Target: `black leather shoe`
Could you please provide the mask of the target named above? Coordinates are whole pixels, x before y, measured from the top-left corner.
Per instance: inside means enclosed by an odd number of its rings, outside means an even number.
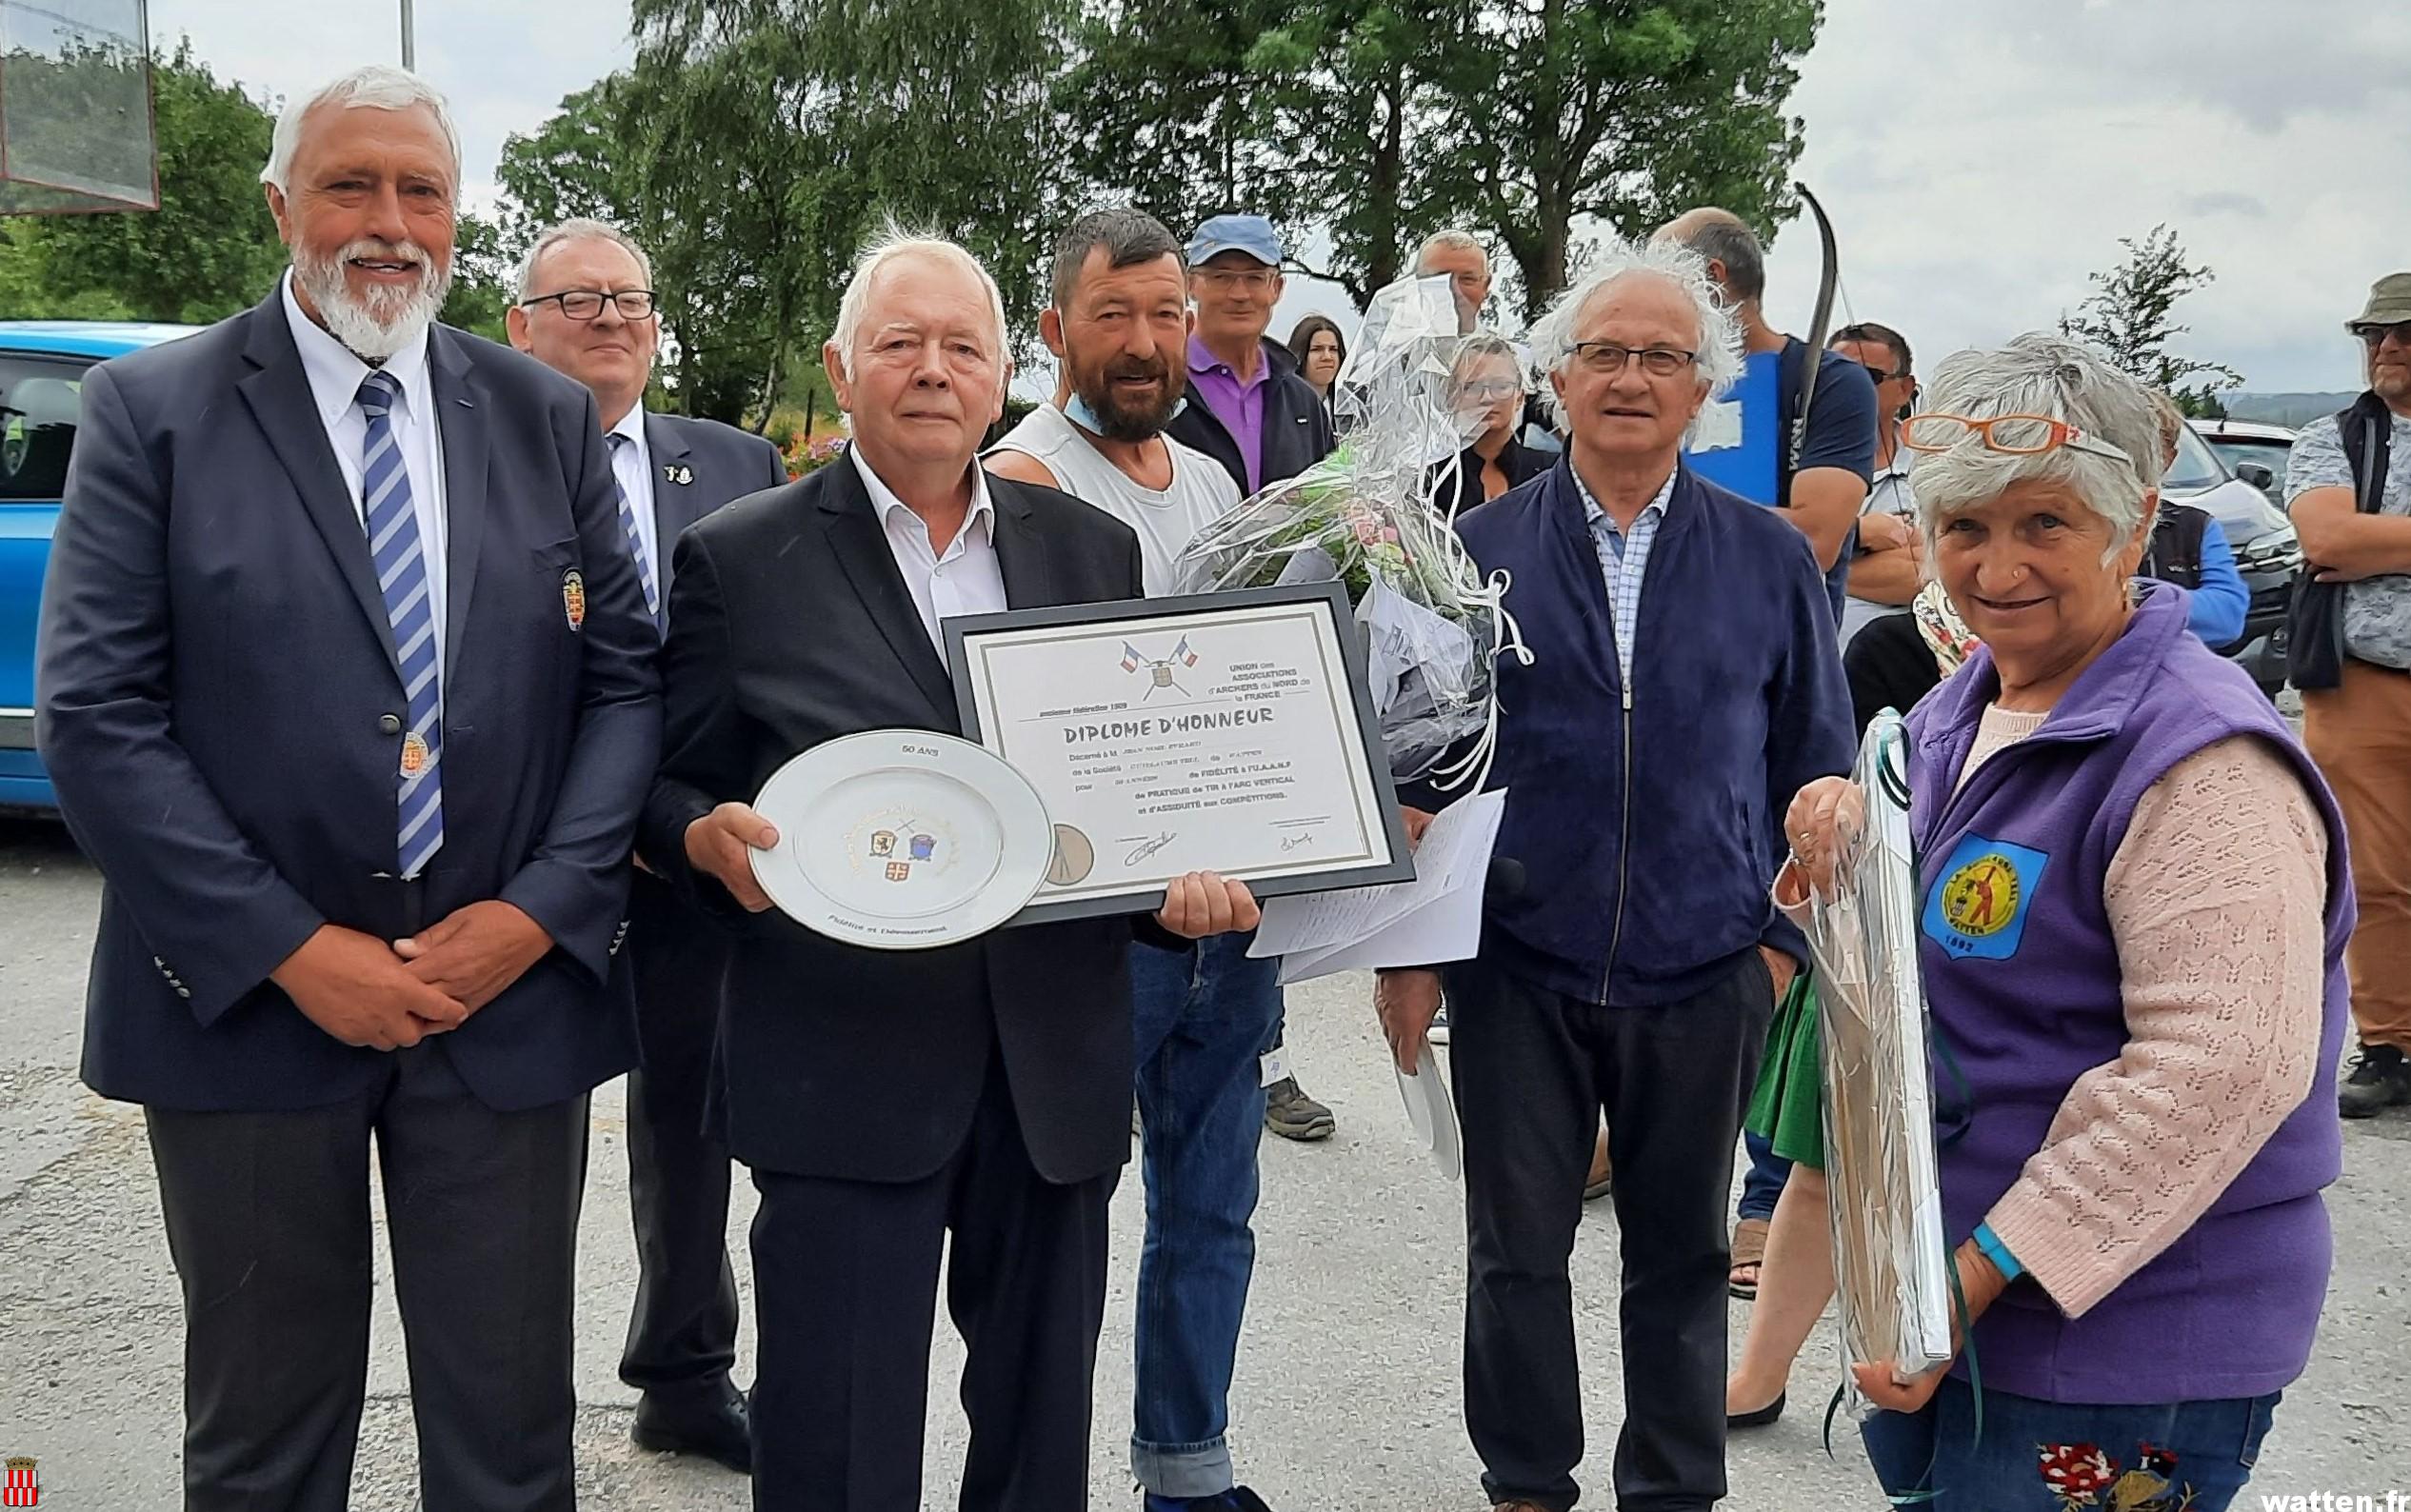
[[[1753,1428],[1770,1425],[1780,1418],[1786,1405],[1787,1393],[1779,1393],[1778,1397],[1765,1406],[1746,1413],[1728,1414],[1727,1422],[1728,1430]]]
[[[650,1392],[639,1397],[630,1435],[637,1446],[651,1451],[702,1456],[740,1474],[750,1475],[751,1461],[747,1400],[745,1395],[724,1382],[722,1394],[696,1400],[666,1400]]]

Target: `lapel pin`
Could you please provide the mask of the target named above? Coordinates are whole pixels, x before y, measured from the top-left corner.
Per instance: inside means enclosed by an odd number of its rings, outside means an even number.
[[[667,481],[682,486],[692,485],[692,468],[686,465],[669,464],[664,466],[664,476]]]

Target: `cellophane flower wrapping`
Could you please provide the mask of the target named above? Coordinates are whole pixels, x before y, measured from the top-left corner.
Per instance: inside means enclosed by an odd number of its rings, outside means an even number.
[[[1853,775],[1866,805],[1863,827],[1844,848],[1833,897],[1810,893],[1804,922],[1814,965],[1823,1064],[1823,1115],[1841,1346],[1846,1383],[1848,1363],[1891,1361],[1903,1379],[1921,1375],[1951,1359],[1953,1304],[1939,1188],[1927,1016],[1918,957],[1919,900],[1907,806],[1904,729],[1898,715],[1886,709],[1867,728]],[[1850,1383],[1844,1401],[1855,1417],[1869,1416],[1874,1406]]]
[[[1494,701],[1493,655],[1499,645],[1499,591],[1484,581],[1457,540],[1443,500],[1453,501],[1456,460],[1468,440],[1467,426],[1449,404],[1448,379],[1461,338],[1446,278],[1403,280],[1377,294],[1335,389],[1339,449],[1295,477],[1266,486],[1196,538],[1183,553],[1181,592],[1200,592],[1331,581],[1341,582],[1365,639],[1372,697],[1391,771],[1400,781],[1430,776],[1452,746],[1485,732]]]

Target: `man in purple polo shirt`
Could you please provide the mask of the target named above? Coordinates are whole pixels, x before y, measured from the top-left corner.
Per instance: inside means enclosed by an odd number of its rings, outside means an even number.
[[[1173,437],[1216,458],[1245,494],[1295,475],[1334,449],[1334,438],[1328,414],[1289,352],[1265,333],[1283,291],[1282,249],[1271,223],[1260,215],[1227,214],[1210,218],[1198,228],[1187,248],[1196,323],[1188,345],[1189,404],[1169,428]]]
[[[1335,442],[1329,413],[1290,352],[1265,333],[1283,291],[1283,250],[1270,221],[1260,215],[1227,214],[1211,217],[1197,229],[1186,249],[1195,321],[1187,348],[1186,403],[1166,426],[1165,434],[1215,459],[1245,495],[1299,473],[1332,451]],[[1266,1052],[1267,1095],[1265,1127],[1278,1136],[1300,1141],[1326,1140],[1336,1129],[1331,1110],[1305,1095],[1284,1066],[1279,1025]]]

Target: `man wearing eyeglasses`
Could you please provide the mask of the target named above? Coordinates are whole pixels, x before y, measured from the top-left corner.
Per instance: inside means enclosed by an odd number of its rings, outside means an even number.
[[[1617,1506],[1707,1509],[1724,1494],[1727,1257],[1724,1215],[1741,1118],[1776,1002],[1805,961],[1805,939],[1769,906],[1788,791],[1815,776],[1846,770],[1854,745],[1831,608],[1810,548],[1779,516],[1699,476],[1680,454],[1684,430],[1742,365],[1740,336],[1696,255],[1675,246],[1607,244],[1532,331],[1568,445],[1551,470],[1461,517],[1460,535],[1480,568],[1512,580],[1505,603],[1539,653],[1528,666],[1501,658],[1493,786],[1508,794],[1496,849],[1524,863],[1524,886],[1488,894],[1478,957],[1438,969],[1381,972],[1376,1007],[1400,1069],[1412,1068],[1446,982],[1469,1234],[1465,1415],[1492,1512],[1561,1512],[1576,1503],[1585,1434],[1569,1273],[1594,1131],[1604,1114],[1614,1152],[1624,1409],[1611,1471]]]
[[[2290,653],[2292,681],[2302,690],[2305,744],[2336,793],[2350,834],[2350,861],[2361,914],[2347,952],[2360,1052],[2338,1095],[2343,1117],[2366,1118],[2411,1103],[2411,786],[2402,776],[2411,766],[2411,270],[2379,278],[2361,314],[2346,324],[2364,350],[2368,388],[2348,409],[2306,426],[2294,444],[2286,473],[2290,512],[2314,578],[2297,587]],[[2314,636],[2303,611],[2320,597],[2341,595],[2320,624],[2331,632]]]
[[[1330,411],[1300,372],[1294,356],[1265,334],[1283,292],[1283,249],[1270,221],[1260,215],[1224,213],[1201,223],[1186,249],[1196,324],[1187,345],[1187,402],[1164,428],[1166,436],[1216,459],[1245,495],[1296,475],[1329,453],[1336,444]],[[1270,1044],[1265,1128],[1280,1137],[1305,1142],[1327,1140],[1337,1126],[1330,1109],[1305,1094],[1281,1063],[1281,1034]]]
[[[1843,326],[1829,342],[1830,350],[1863,367],[1874,386],[1877,408],[1872,475],[1858,523],[1858,536],[1848,559],[1847,589],[1839,639],[1845,647],[1859,629],[1880,616],[1903,610],[1922,588],[1925,576],[1922,540],[1915,527],[1915,506],[1909,479],[1909,457],[1899,442],[1898,428],[1913,408],[1917,388],[1909,344],[1897,330],[1871,321]]]
[[[640,1282],[619,1372],[640,1393],[631,1436],[648,1450],[694,1452],[742,1473],[750,1463],[745,1400],[729,1380],[740,1317],[726,1239],[731,1176],[728,1152],[706,1128],[704,1104],[724,952],[720,932],[656,878],[640,871],[632,879],[626,945],[636,995],[643,1067],[628,1074],[627,1143]],[[666,630],[673,544],[685,527],[739,496],[786,484],[788,478],[775,445],[712,421],[647,413],[642,401],[661,334],[648,258],[634,241],[605,222],[567,221],[540,235],[524,259],[507,329],[513,346],[585,385],[594,394],[616,482],[620,525],[656,627]]]

